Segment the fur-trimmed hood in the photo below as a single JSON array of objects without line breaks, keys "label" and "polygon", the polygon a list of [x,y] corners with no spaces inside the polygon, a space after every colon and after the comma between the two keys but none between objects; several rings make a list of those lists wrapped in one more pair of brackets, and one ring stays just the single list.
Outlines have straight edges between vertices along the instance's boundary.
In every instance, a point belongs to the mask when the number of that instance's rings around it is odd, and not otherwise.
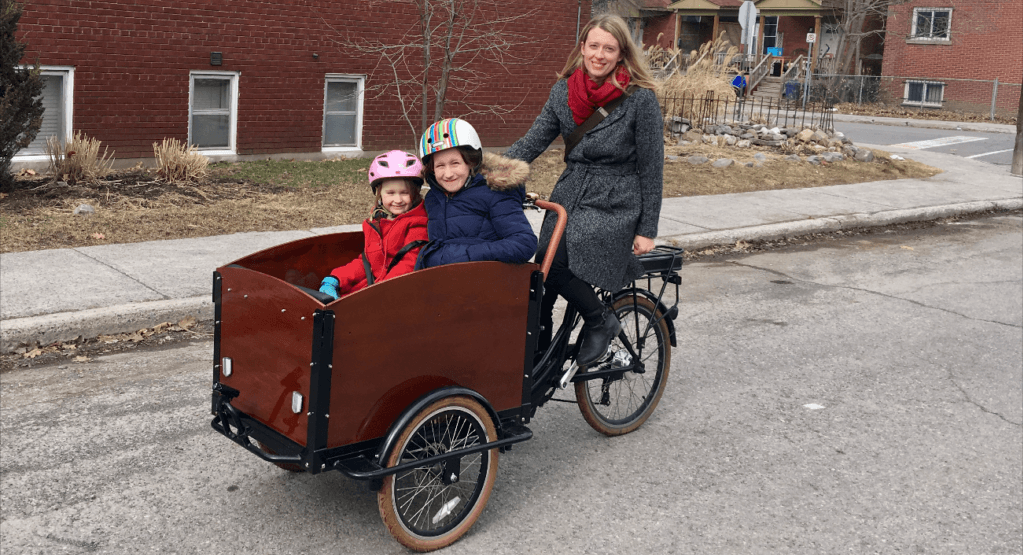
[{"label": "fur-trimmed hood", "polygon": [[486,180],[488,185],[492,190],[499,191],[515,189],[525,184],[530,172],[529,164],[521,160],[512,159],[496,153],[484,152],[479,172]]}]

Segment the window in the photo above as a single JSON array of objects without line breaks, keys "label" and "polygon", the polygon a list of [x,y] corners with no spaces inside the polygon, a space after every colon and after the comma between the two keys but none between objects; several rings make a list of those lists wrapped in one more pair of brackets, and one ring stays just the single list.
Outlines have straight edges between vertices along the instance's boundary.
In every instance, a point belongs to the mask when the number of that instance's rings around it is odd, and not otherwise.
[{"label": "window", "polygon": [[18,152],[17,157],[20,158],[45,156],[45,146],[49,137],[54,136],[58,137],[62,144],[70,137],[72,132],[71,125],[72,120],[73,80],[74,69],[69,67],[41,66],[41,75],[43,82],[42,102],[44,110],[41,127],[35,139],[25,148]]},{"label": "window", "polygon": [[949,29],[952,9],[919,8],[915,8],[912,28],[911,39],[934,41],[950,41]]},{"label": "window", "polygon": [[193,72],[191,75],[190,94],[189,143],[194,145],[206,154],[233,154],[235,150],[235,141],[237,118],[238,74],[226,72]]},{"label": "window", "polygon": [[361,148],[361,138],[363,91],[364,78],[357,76],[327,75],[325,82],[323,131],[323,150],[345,150]]},{"label": "window", "polygon": [[763,35],[763,44],[762,53],[767,54],[769,48],[773,48],[779,46],[778,41],[778,16],[764,16]]},{"label": "window", "polygon": [[903,103],[905,105],[910,105],[930,107],[941,107],[943,98],[944,83],[935,82],[907,81],[905,87],[905,97]]}]

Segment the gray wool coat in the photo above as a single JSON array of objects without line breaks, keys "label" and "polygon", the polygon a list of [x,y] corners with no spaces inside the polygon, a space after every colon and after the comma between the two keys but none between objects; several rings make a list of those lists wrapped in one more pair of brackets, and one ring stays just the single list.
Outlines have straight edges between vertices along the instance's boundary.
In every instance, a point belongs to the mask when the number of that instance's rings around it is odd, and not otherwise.
[{"label": "gray wool coat", "polygon": [[[565,238],[570,270],[579,278],[604,290],[617,291],[639,276],[643,270],[631,250],[635,234],[653,238],[657,236],[663,184],[663,121],[659,105],[653,90],[638,88],[601,122],[585,135],[569,155],[566,169],[557,182],[549,200],[567,208],[568,216]],[[528,132],[507,151],[506,156],[531,163],[560,135],[567,138],[576,127],[567,99],[567,80],[561,79],[553,86],[548,101]],[[538,252],[546,252],[556,219],[555,213],[547,213],[541,229]]]}]

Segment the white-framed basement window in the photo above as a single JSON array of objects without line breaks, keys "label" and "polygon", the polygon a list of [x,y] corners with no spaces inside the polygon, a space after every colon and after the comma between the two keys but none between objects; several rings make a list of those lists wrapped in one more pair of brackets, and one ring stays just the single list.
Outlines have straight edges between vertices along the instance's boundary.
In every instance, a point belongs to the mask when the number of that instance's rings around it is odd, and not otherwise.
[{"label": "white-framed basement window", "polygon": [[903,105],[930,107],[936,107],[940,108],[942,104],[945,84],[940,82],[920,81],[906,81]]},{"label": "white-framed basement window", "polygon": [[[15,155],[14,160],[20,161],[41,160],[46,158],[45,151],[46,142],[50,136],[57,136],[63,145],[72,136],[74,75],[74,67],[68,66],[40,66],[43,83],[42,102],[44,109],[41,127],[35,138],[30,144]],[[23,65],[21,69],[28,69]]]},{"label": "white-framed basement window", "polygon": [[195,146],[205,155],[222,155],[235,154],[237,121],[238,87],[239,74],[235,72],[193,71],[190,75],[188,143]]},{"label": "white-framed basement window", "polygon": [[910,40],[925,41],[946,42],[950,41],[950,24],[952,12],[952,8],[914,8]]},{"label": "white-framed basement window", "polygon": [[361,134],[363,122],[363,106],[365,77],[356,75],[329,74],[325,76],[323,120],[322,148],[323,152],[335,152],[361,150]]}]

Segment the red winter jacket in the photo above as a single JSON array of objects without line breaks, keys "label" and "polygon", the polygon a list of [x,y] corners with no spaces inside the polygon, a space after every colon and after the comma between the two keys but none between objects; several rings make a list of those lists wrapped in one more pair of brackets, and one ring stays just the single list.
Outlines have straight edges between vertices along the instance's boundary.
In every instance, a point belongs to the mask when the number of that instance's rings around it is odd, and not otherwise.
[{"label": "red winter jacket", "polygon": [[395,263],[395,258],[402,249],[411,243],[421,240],[423,245],[428,240],[427,225],[427,214],[421,201],[416,207],[409,211],[399,215],[392,220],[386,218],[368,219],[363,222],[364,250],[362,254],[347,264],[334,269],[330,274],[339,280],[339,292],[342,296],[367,287],[368,281],[363,259],[367,260],[372,271],[374,283],[411,272],[415,265],[420,247],[418,243],[411,248]]}]

